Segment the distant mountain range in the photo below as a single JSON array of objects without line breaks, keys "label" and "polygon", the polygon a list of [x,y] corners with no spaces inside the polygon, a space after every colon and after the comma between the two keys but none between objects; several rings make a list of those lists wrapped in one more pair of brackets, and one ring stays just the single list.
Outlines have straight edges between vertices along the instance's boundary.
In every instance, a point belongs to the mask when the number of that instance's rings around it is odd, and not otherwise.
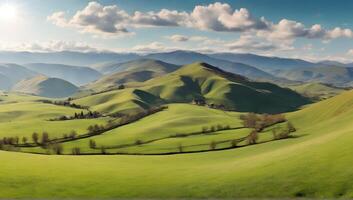
[{"label": "distant mountain range", "polygon": [[[181,50],[163,53],[153,53],[145,55],[141,55],[133,53],[110,53],[106,52],[96,53],[63,52],[41,53],[19,52],[0,52],[0,62],[14,62],[22,64],[6,64],[0,65],[0,90],[9,90],[13,85],[22,80],[41,74],[48,77],[59,78],[70,82],[78,86],[82,86],[92,83],[105,75],[106,80],[110,80],[109,75],[119,77],[118,84],[134,81],[141,82],[171,72],[180,66],[196,62],[203,62],[218,67],[223,70],[244,76],[252,80],[283,84],[303,82],[319,82],[341,87],[348,87],[353,86],[352,68],[353,64],[346,64],[335,61],[331,61],[327,60],[316,63],[298,59],[294,59],[262,56],[251,54],[220,53],[206,54],[190,51],[179,51]],[[161,71],[160,66],[168,67]],[[107,82],[102,80],[100,83]],[[122,74],[115,73],[125,72]],[[169,66],[170,70],[166,70]]]},{"label": "distant mountain range", "polygon": [[76,85],[84,85],[96,80],[101,77],[101,73],[91,68],[87,67],[58,64],[35,63],[30,63],[32,64],[24,64],[25,67],[31,70],[49,77],[51,77],[63,79],[73,83]]},{"label": "distant mountain range", "polygon": [[22,66],[15,64],[0,64],[0,90],[10,90],[13,85],[22,80],[25,79],[38,75],[38,73],[30,70]]}]

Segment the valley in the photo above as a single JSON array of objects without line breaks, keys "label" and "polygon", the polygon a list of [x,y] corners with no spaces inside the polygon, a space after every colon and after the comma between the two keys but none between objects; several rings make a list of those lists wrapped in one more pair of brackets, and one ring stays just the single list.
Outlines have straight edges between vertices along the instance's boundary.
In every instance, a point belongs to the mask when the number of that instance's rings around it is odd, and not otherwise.
[{"label": "valley", "polygon": [[[321,82],[294,80],[275,78],[267,80],[242,72],[238,74],[228,68],[215,66],[203,61],[187,64],[173,63],[152,59],[154,55],[123,62],[110,62],[92,68],[96,80],[86,81],[70,81],[92,70],[68,65],[46,64],[47,68],[59,68],[49,72],[28,64],[18,67],[25,73],[0,93],[0,171],[7,173],[0,173],[1,197],[23,198],[28,197],[49,198],[53,195],[60,198],[77,197],[175,198],[191,197],[195,198],[270,197],[351,197],[353,189],[349,187],[351,181],[347,163],[353,162],[350,155],[353,150],[348,143],[353,131],[351,120],[353,104],[353,92],[348,88],[338,87]],[[64,75],[69,67],[71,76]],[[261,187],[256,190],[250,189],[258,186],[261,182]],[[75,75],[74,70],[84,70]],[[327,177],[337,176],[334,181]]]}]

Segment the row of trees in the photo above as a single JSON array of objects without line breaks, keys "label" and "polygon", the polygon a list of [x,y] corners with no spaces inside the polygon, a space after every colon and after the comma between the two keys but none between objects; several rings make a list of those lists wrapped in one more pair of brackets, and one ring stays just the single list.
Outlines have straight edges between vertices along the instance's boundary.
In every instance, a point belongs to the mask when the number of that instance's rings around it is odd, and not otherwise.
[{"label": "row of trees", "polygon": [[202,127],[202,128],[201,132],[204,133],[211,133],[216,131],[229,130],[230,128],[230,126],[228,125],[223,126],[219,124],[217,125],[216,125],[208,127],[206,126]]},{"label": "row of trees", "polygon": [[80,113],[76,113],[72,116],[62,116],[57,118],[51,119],[49,120],[52,121],[63,121],[67,120],[84,119],[91,119],[98,118],[103,116],[102,114],[96,111],[90,111],[86,113],[85,114],[82,110]]},{"label": "row of trees", "polygon": [[277,114],[273,115],[267,114],[263,114],[247,113],[249,114],[240,115],[240,119],[242,120],[243,126],[247,128],[251,128],[256,130],[259,132],[260,132],[265,128],[271,126],[275,124],[280,123],[287,121],[284,115],[282,114]]},{"label": "row of trees", "polygon": [[203,99],[193,99],[191,103],[195,105],[204,106],[206,106],[210,108],[218,109],[222,110],[226,110],[226,109],[225,105],[221,104],[217,104],[213,103],[207,104],[207,102]]},{"label": "row of trees", "polygon": [[44,99],[46,100],[39,100],[40,102],[45,103],[57,105],[61,106],[65,106],[79,109],[88,109],[88,107],[87,106],[83,106],[73,103],[72,104],[69,100],[63,101],[56,101],[48,100]]}]

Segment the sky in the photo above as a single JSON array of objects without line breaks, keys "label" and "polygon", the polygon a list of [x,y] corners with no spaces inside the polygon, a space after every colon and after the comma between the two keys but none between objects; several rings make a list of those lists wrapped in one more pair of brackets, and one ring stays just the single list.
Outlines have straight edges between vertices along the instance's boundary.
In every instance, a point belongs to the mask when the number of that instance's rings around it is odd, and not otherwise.
[{"label": "sky", "polygon": [[186,1],[174,0],[105,0],[97,1],[71,0],[0,0],[0,51],[27,51],[40,52],[63,51],[103,51],[144,53],[170,51],[179,49],[203,52],[219,52],[252,53],[263,55],[306,59],[311,60],[335,60],[343,62],[353,62],[353,6],[353,1],[347,0],[334,1],[316,0],[238,0],[212,1],[190,0]]}]

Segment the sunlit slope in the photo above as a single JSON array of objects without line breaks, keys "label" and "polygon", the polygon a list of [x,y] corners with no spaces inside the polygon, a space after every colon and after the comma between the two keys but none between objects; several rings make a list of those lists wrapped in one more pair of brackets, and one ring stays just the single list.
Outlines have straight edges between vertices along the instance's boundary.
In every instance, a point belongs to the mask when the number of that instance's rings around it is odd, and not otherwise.
[{"label": "sunlit slope", "polygon": [[[135,143],[137,140],[142,141],[147,141],[170,137],[179,134],[183,134],[187,135],[199,132],[202,136],[201,132],[203,127],[211,128],[211,126],[217,127],[219,124],[223,127],[228,126],[232,128],[239,127],[243,127],[239,118],[240,113],[230,112],[226,112],[201,106],[182,104],[169,104],[168,109],[149,116],[131,124],[118,128],[114,129],[103,134],[85,139],[63,144],[65,149],[71,150],[74,147],[79,147],[84,151],[92,151],[88,145],[90,140],[95,140],[99,146],[110,146]],[[221,134],[213,138],[215,141],[220,140],[223,138]],[[201,137],[199,142],[194,140],[194,145],[203,142]],[[233,131],[233,138],[235,139],[238,132]],[[250,129],[247,129],[240,133],[248,133]],[[210,143],[213,139],[208,139],[205,143]],[[170,148],[175,148],[178,146],[174,144]],[[157,149],[162,146],[157,145]],[[144,147],[139,148],[143,151]],[[202,134],[205,136],[208,134]]]},{"label": "sunlit slope", "polygon": [[0,184],[0,197],[62,197],[78,197],[83,198],[106,197],[171,198],[175,197],[194,198],[208,198],[273,197],[282,198],[286,197],[353,198],[353,171],[351,167],[353,163],[353,90],[333,98],[311,105],[300,111],[286,115],[297,127],[296,137],[289,139],[248,146],[231,150],[192,154],[165,156],[49,156],[4,152],[0,152]]},{"label": "sunlit slope", "polygon": [[[275,113],[280,112],[284,112],[296,109],[302,105],[308,103],[308,100],[291,90],[282,88],[270,83],[252,82],[241,76],[228,73],[210,65],[203,63],[195,63],[183,67],[171,73],[164,76],[152,79],[143,83],[138,87],[104,93],[83,98],[76,101],[77,103],[92,106],[97,105],[98,101],[101,105],[96,109],[103,110],[111,110],[118,111],[122,109],[116,107],[117,103],[134,95],[128,93],[139,91],[143,91],[145,97],[139,96],[137,100],[146,106],[146,101],[151,102],[151,99],[160,99],[169,103],[191,103],[194,99],[203,100],[208,104],[222,105],[229,109],[239,111]],[[136,100],[135,98],[131,98],[127,101]],[[121,98],[115,98],[112,96],[121,96]],[[108,102],[115,101],[115,103]]]},{"label": "sunlit slope", "polygon": [[37,76],[30,79],[23,80],[16,84],[12,89],[12,91],[46,97],[57,98],[67,97],[73,94],[78,91],[77,87],[71,83],[62,79],[56,78],[49,78],[45,76],[39,75],[41,76]]},{"label": "sunlit slope", "polygon": [[49,121],[52,119],[60,117],[64,115],[71,116],[75,113],[86,112],[86,110],[84,110],[44,103],[38,101],[37,97],[26,96],[24,95],[7,94],[6,96],[0,96],[0,107],[0,138],[7,137],[19,137],[20,139],[24,136],[30,139],[34,131],[40,134],[43,132],[47,132],[51,138],[57,137],[61,137],[65,134],[69,134],[74,129],[78,134],[87,133],[87,127],[92,124],[104,124],[109,120],[105,118],[95,119],[86,119],[62,121]]},{"label": "sunlit slope", "polygon": [[322,124],[323,122],[330,121],[339,123],[344,118],[352,118],[353,121],[353,90],[350,90],[339,95],[323,101],[313,104],[302,110],[289,114],[290,117],[298,121],[298,125],[303,126],[311,124],[312,125],[315,123]]},{"label": "sunlit slope", "polygon": [[179,66],[152,59],[140,59],[122,63],[114,63],[103,65],[97,68],[99,70],[106,75],[96,81],[89,84],[83,88],[86,89],[96,91],[102,91],[112,89],[128,83],[139,82],[143,82],[150,79],[161,76],[176,70],[180,67]]},{"label": "sunlit slope", "polygon": [[337,95],[345,91],[345,89],[332,86],[321,83],[314,82],[312,83],[306,83],[298,85],[289,86],[289,88],[290,88],[299,93],[305,96],[319,100],[320,100],[332,97]]},{"label": "sunlit slope", "polygon": [[110,74],[118,72],[131,71],[143,71],[141,70],[152,71],[158,73],[166,73],[174,71],[179,68],[179,66],[153,59],[139,59],[135,60],[122,63],[110,63],[102,65],[98,67],[96,69],[105,74]]}]

